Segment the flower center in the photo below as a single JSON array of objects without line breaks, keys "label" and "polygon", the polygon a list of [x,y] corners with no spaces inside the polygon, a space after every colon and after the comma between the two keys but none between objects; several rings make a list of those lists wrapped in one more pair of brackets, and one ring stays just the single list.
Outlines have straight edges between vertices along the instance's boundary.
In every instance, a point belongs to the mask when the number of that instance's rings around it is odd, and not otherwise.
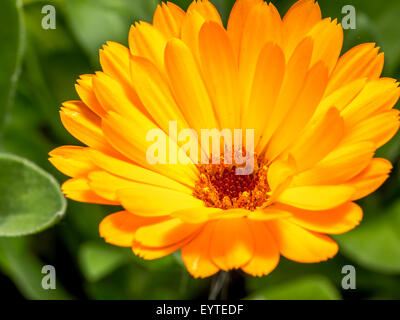
[{"label": "flower center", "polygon": [[194,192],[194,196],[205,202],[206,206],[224,209],[241,208],[247,209],[253,211],[258,207],[262,206],[268,199],[268,193],[270,189],[267,182],[267,173],[268,169],[266,165],[258,162],[256,157],[255,162],[255,167],[252,173],[248,175],[236,175],[236,165],[220,164],[205,164],[199,165],[200,174],[200,178],[196,183]]}]

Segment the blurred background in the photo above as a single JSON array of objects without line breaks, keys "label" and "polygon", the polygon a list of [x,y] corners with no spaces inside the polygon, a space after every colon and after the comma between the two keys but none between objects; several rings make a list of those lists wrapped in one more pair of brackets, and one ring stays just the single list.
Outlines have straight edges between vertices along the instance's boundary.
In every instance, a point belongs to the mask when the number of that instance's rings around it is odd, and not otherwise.
[{"label": "blurred background", "polygon": [[[130,25],[137,20],[151,21],[158,0],[2,0],[0,4],[0,227],[0,289],[5,297],[12,299],[193,299],[208,298],[213,279],[193,279],[184,268],[178,253],[156,261],[146,262],[134,256],[129,249],[108,245],[99,237],[98,226],[104,215],[119,210],[115,208],[68,201],[67,210],[51,175],[61,183],[67,179],[48,163],[48,152],[57,146],[78,143],[69,135],[60,122],[58,110],[63,101],[77,99],[74,84],[79,75],[99,70],[98,50],[108,39],[126,44]],[[400,299],[400,180],[398,163],[400,159],[400,134],[378,151],[378,155],[389,159],[395,165],[391,178],[374,194],[360,201],[365,213],[364,220],[358,228],[344,235],[334,237],[340,243],[340,254],[327,262],[312,265],[294,263],[282,258],[279,266],[268,277],[254,278],[239,272],[231,273],[226,297],[237,299]],[[343,19],[342,6],[351,4],[356,8],[357,20],[356,30],[344,30],[344,51],[362,42],[376,42],[385,53],[384,75],[400,79],[400,0],[319,0],[323,16]],[[43,265],[52,265],[56,268],[57,290],[43,290],[41,286]],[[356,268],[356,290],[343,290],[341,284],[343,276],[341,268],[350,264]],[[42,29],[42,7],[49,4],[56,8],[56,29]],[[212,0],[226,22],[234,0]],[[272,1],[283,15],[294,1],[289,0]],[[186,9],[190,0],[169,0]]]}]

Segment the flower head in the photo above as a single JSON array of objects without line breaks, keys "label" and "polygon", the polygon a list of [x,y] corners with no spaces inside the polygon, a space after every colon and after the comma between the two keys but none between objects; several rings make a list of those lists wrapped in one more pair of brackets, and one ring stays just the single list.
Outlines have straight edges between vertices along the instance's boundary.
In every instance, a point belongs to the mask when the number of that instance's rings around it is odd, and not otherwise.
[{"label": "flower head", "polygon": [[[63,146],[52,151],[50,161],[62,172],[72,177],[61,186],[66,196],[76,201],[123,206],[123,210],[106,217],[100,224],[100,234],[108,243],[132,248],[134,253],[146,259],[160,258],[180,249],[183,260],[189,272],[196,277],[207,277],[219,271],[240,268],[249,274],[259,276],[270,273],[278,263],[280,255],[298,262],[319,262],[335,256],[339,246],[327,235],[344,233],[358,225],[362,218],[362,210],[354,201],[374,192],[388,177],[392,165],[386,159],[374,158],[374,151],[392,138],[399,128],[399,110],[392,109],[400,95],[398,84],[394,79],[380,78],[385,57],[373,43],[358,45],[341,56],[343,30],[336,20],[322,19],[319,5],[312,0],[300,0],[281,18],[273,4],[258,0],[236,0],[226,29],[215,7],[207,0],[193,1],[186,12],[170,2],[158,6],[152,24],[140,22],[131,27],[128,47],[109,41],[100,52],[101,72],[81,76],[75,87],[81,100],[65,102],[60,113],[65,128],[86,146]],[[253,164],[251,172],[244,175],[237,174],[238,163],[225,161],[230,153],[221,149],[219,164],[197,162],[206,151],[202,144],[197,155],[189,155],[184,147],[195,134],[182,134],[191,128],[199,136],[202,129],[253,129],[254,150],[250,154]],[[163,151],[171,161],[166,163],[148,161],[148,152],[154,142],[147,134],[156,130],[168,134]],[[239,151],[231,148],[233,154],[251,151],[244,147]],[[176,124],[176,131],[171,134],[171,120]]]}]

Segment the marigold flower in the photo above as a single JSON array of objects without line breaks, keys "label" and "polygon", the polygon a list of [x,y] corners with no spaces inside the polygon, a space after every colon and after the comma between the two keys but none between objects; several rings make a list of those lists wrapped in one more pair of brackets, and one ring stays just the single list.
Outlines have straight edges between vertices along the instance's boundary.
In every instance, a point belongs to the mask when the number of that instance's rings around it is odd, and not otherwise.
[{"label": "marigold flower", "polygon": [[[193,1],[186,12],[168,1],[155,10],[153,24],[138,22],[130,30],[128,47],[109,41],[100,52],[102,71],[80,77],[75,86],[81,100],[65,102],[60,111],[62,123],[69,132],[86,146],[64,146],[51,151],[50,162],[70,178],[61,188],[68,198],[83,202],[122,206],[124,210],[107,216],[100,224],[100,234],[107,242],[118,246],[131,247],[134,253],[146,259],[157,259],[180,249],[183,260],[189,272],[196,277],[207,277],[221,270],[241,269],[254,276],[267,275],[277,266],[280,255],[297,262],[308,263],[323,261],[334,256],[339,246],[327,235],[344,233],[358,225],[362,218],[362,209],[353,202],[375,191],[388,177],[392,167],[389,161],[374,157],[374,152],[394,136],[399,127],[399,111],[393,108],[400,95],[397,80],[380,77],[385,59],[373,42],[359,45],[340,56],[344,33],[336,20],[322,19],[319,5],[312,0],[300,0],[281,18],[273,4],[258,0],[237,0],[232,10],[226,30],[215,7],[207,0]],[[255,170],[247,176],[236,175],[232,164],[150,164],[146,159],[146,151],[152,142],[146,141],[147,132],[158,128],[168,133],[169,121],[177,121],[178,129],[193,128],[198,132],[205,128],[255,129]],[[184,144],[175,137],[169,140],[169,146]]]}]

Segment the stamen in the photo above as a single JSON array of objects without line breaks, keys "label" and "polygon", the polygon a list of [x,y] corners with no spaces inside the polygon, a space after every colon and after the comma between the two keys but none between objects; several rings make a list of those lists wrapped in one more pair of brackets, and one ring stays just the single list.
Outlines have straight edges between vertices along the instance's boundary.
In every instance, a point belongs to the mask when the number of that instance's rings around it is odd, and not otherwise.
[{"label": "stamen", "polygon": [[254,172],[248,175],[237,175],[235,172],[237,166],[224,164],[222,160],[220,164],[207,164],[199,165],[200,174],[200,178],[196,184],[194,194],[198,199],[203,200],[208,207],[213,207],[225,209],[242,208],[253,211],[258,207],[262,206],[268,199],[268,193],[270,189],[267,182],[267,173],[268,169],[266,165],[258,162],[256,157]]}]

